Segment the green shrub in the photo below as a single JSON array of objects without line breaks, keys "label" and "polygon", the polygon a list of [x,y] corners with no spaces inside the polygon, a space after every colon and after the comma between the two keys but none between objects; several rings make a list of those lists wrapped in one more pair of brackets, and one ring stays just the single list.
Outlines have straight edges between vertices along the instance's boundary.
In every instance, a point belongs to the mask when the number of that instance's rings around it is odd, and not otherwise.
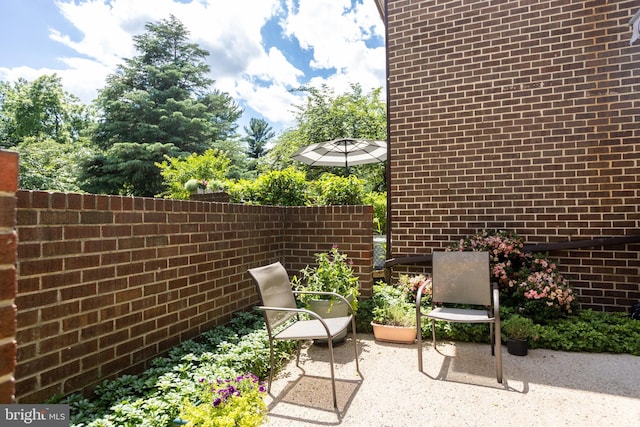
[{"label": "green shrub", "polygon": [[244,179],[234,181],[228,181],[226,191],[229,194],[230,202],[235,203],[249,203],[247,204],[255,203],[258,198],[258,189],[255,181]]},{"label": "green shrub", "polygon": [[536,326],[531,319],[515,314],[505,319],[501,320],[501,329],[505,338],[505,339],[526,340],[536,337]]},{"label": "green shrub", "polygon": [[272,171],[259,176],[254,183],[255,189],[251,199],[253,202],[264,205],[295,206],[302,206],[306,205],[306,194],[308,189],[308,185],[304,173],[291,168],[280,171]]},{"label": "green shrub", "polygon": [[373,206],[374,210],[374,231],[378,234],[386,234],[387,218],[386,219],[387,209],[387,192],[372,192],[364,195],[364,203]]},{"label": "green shrub", "polygon": [[165,160],[163,162],[154,164],[160,169],[165,189],[159,196],[175,199],[189,199],[189,194],[191,190],[191,185],[185,188],[185,184],[190,180],[205,181],[215,180],[218,181],[224,181],[230,165],[230,160],[223,152],[214,149],[210,149],[201,154],[193,153],[185,157],[174,157],[164,156]]},{"label": "green shrub", "polygon": [[531,342],[531,346],[556,350],[594,352],[626,353],[640,356],[640,321],[631,319],[624,313],[612,313],[583,310],[577,314],[564,319],[556,319],[543,326],[539,330],[539,340]]},{"label": "green shrub", "polygon": [[337,176],[329,173],[325,173],[317,180],[313,183],[314,199],[314,203],[318,205],[360,205],[364,204],[364,181],[353,175],[346,177]]}]

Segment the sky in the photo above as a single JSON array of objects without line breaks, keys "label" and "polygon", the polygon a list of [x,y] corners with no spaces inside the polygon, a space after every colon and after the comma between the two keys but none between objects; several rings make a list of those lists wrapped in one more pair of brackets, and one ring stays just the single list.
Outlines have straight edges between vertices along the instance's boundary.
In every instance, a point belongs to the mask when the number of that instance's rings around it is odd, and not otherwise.
[{"label": "sky", "polygon": [[172,14],[187,27],[191,40],[210,53],[207,58],[215,88],[228,93],[245,111],[239,123],[241,132],[252,117],[266,119],[278,133],[294,124],[293,106],[303,104],[304,94],[291,90],[306,85],[317,87],[324,83],[338,94],[348,92],[350,83],[359,83],[366,92],[385,85],[384,25],[373,0],[0,0],[0,81],[12,82],[20,78],[31,81],[40,76],[55,74],[60,77],[65,90],[88,105],[97,95],[97,91],[105,86],[106,79],[125,59],[139,55],[133,45],[133,36],[145,33],[145,23],[165,20]]}]

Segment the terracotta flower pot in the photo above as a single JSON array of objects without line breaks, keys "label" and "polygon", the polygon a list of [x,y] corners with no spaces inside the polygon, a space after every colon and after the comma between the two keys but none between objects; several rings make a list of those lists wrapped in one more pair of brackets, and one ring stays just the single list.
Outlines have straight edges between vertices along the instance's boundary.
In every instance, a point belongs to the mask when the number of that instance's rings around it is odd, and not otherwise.
[{"label": "terracotta flower pot", "polygon": [[399,343],[412,344],[415,342],[417,335],[417,328],[414,326],[407,327],[397,326],[383,325],[371,322],[373,328],[374,336],[377,341],[386,342]]}]

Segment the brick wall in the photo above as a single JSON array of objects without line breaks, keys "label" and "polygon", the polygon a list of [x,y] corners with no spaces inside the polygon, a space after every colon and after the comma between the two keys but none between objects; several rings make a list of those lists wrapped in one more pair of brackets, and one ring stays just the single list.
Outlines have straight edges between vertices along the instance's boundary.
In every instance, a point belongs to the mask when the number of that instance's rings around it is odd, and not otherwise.
[{"label": "brick wall", "polygon": [[[443,0],[389,0],[387,4],[388,94],[390,161],[391,250],[393,258],[428,253],[483,228],[511,229],[523,236],[528,244],[640,234],[640,45],[628,46],[631,33],[628,21],[639,6],[637,1],[617,1]],[[639,245],[631,244],[612,247],[552,252],[550,256],[560,260],[562,271],[580,291],[582,306],[608,310],[625,310],[632,301],[640,300]]]},{"label": "brick wall", "polygon": [[15,402],[14,372],[16,363],[16,307],[14,303],[17,291],[16,276],[17,235],[15,231],[16,215],[16,199],[15,194],[18,187],[18,153],[0,150],[0,326],[0,404],[10,404]]},{"label": "brick wall", "polygon": [[255,287],[246,269],[279,260],[293,273],[303,266],[314,261],[313,253],[329,250],[335,242],[353,259],[365,294],[371,292],[373,207],[361,206],[306,208],[269,207],[207,202],[21,191],[18,195],[18,297],[18,362],[16,370],[16,393],[20,403],[42,402],[53,395],[90,388],[106,377],[143,371],[150,360],[176,344],[228,320],[233,312],[248,309],[258,302]]}]

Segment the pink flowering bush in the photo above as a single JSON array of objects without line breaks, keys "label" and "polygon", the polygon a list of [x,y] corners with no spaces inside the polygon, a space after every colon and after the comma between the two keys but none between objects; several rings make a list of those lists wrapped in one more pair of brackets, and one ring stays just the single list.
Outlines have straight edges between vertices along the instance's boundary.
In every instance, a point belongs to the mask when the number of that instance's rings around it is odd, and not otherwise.
[{"label": "pink flowering bush", "polygon": [[515,294],[521,298],[521,306],[519,307],[524,314],[533,319],[538,323],[543,323],[549,319],[561,317],[574,312],[577,308],[578,302],[573,290],[565,279],[557,270],[557,264],[547,259],[546,254],[535,254],[529,261],[521,273],[522,279]]},{"label": "pink flowering bush", "polygon": [[406,301],[414,303],[416,300],[418,288],[427,280],[427,285],[423,292],[423,300],[430,301],[432,291],[431,284],[431,279],[421,274],[412,275],[404,274],[400,274],[398,278],[396,286],[401,290]]},{"label": "pink flowering bush", "polygon": [[550,319],[564,316],[573,313],[577,308],[578,303],[575,294],[565,279],[557,270],[557,265],[548,259],[546,254],[538,254],[534,255],[521,251],[524,245],[523,241],[516,233],[509,231],[483,230],[450,246],[449,250],[470,251],[484,251],[489,252],[492,280],[497,282],[500,288],[502,305],[515,308],[521,313],[531,318],[538,323],[543,323]]},{"label": "pink flowering bush", "polygon": [[518,272],[521,266],[524,255],[522,252],[523,243],[516,233],[509,231],[483,230],[475,235],[463,239],[456,245],[452,245],[451,249],[463,251],[485,251],[489,253],[491,266],[491,271],[492,275],[502,288],[514,288],[517,283]]},{"label": "pink flowering bush", "polygon": [[510,297],[516,290],[520,281],[519,272],[526,263],[527,255],[521,251],[524,245],[522,240],[515,232],[509,231],[487,230],[483,230],[473,236],[462,239],[456,244],[450,246],[450,250],[469,251],[485,251],[489,253],[492,278],[498,283],[503,294]]}]

